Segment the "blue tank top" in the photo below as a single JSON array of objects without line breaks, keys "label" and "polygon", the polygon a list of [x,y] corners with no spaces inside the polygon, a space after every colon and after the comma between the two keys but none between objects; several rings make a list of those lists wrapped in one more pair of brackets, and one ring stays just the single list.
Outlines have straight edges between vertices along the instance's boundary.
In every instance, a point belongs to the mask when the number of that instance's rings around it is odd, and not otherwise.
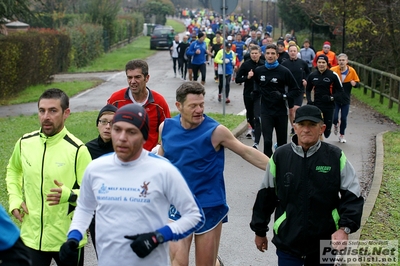
[{"label": "blue tank top", "polygon": [[182,127],[180,121],[181,116],[178,115],[172,118],[165,119],[162,134],[162,143],[165,157],[180,170],[193,194],[197,197],[201,207],[212,207],[226,204],[226,194],[223,174],[224,168],[224,147],[221,147],[218,152],[214,148],[211,141],[211,137],[213,132],[219,124],[219,123],[205,115],[202,123],[196,128],[187,130]]}]

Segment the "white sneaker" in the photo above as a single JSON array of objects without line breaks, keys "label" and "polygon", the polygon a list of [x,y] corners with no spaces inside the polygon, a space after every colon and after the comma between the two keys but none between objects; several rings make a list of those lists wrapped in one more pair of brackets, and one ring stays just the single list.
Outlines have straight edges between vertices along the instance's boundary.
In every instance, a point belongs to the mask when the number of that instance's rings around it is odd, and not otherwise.
[{"label": "white sneaker", "polygon": [[344,135],[340,135],[339,138],[339,142],[342,143],[346,143],[346,139],[345,139]]},{"label": "white sneaker", "polygon": [[253,138],[252,137],[252,129],[249,128],[246,134],[246,138],[249,139]]}]

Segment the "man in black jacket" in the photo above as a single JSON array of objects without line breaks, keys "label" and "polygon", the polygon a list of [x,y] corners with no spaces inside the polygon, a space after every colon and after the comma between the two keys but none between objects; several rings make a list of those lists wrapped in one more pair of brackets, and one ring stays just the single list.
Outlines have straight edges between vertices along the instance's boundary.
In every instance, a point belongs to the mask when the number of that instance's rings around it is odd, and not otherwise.
[{"label": "man in black jacket", "polygon": [[178,73],[181,75],[181,79],[184,80],[186,80],[187,71],[188,67],[188,59],[186,55],[186,51],[190,44],[188,41],[189,36],[185,35],[186,36],[183,36],[182,42],[179,43],[177,47],[178,55],[178,63],[179,67],[177,68],[182,72]]},{"label": "man in black jacket", "polygon": [[300,88],[302,93],[301,93],[295,98],[293,103],[289,103],[289,120],[292,127],[291,131],[291,135],[294,135],[293,122],[296,110],[302,105],[303,101],[303,94],[305,90],[307,83],[307,78],[310,73],[307,63],[303,60],[298,57],[298,49],[296,44],[291,44],[288,49],[289,59],[282,62],[282,66],[287,67],[291,72],[296,80],[296,81]]},{"label": "man in black jacket", "polygon": [[[306,90],[307,104],[317,106],[323,113],[324,122],[326,126],[324,133],[325,138],[328,138],[330,135],[333,122],[333,118],[335,107],[335,101],[339,101],[342,96],[343,91],[342,84],[338,75],[334,72],[328,68],[329,62],[327,55],[320,55],[316,58],[317,66],[317,71],[312,72],[308,77],[307,80]],[[314,101],[312,101],[311,94],[312,91],[314,91]]]},{"label": "man in black jacket", "polygon": [[332,247],[339,250],[345,247],[336,244],[348,240],[348,235],[358,230],[360,225],[364,201],[360,191],[360,184],[353,167],[344,154],[342,150],[335,146],[321,141],[320,137],[326,128],[321,110],[315,106],[305,105],[296,110],[294,127],[296,134],[292,138],[292,142],[277,149],[267,165],[265,176],[255,202],[250,227],[255,233],[255,242],[257,249],[263,252],[268,249],[268,241],[266,235],[271,215],[275,210],[274,236],[272,240],[277,249],[278,265],[320,265],[320,240],[332,240]]},{"label": "man in black jacket", "polygon": [[254,143],[253,147],[258,149],[258,147],[261,135],[260,106],[260,100],[258,97],[255,102],[253,95],[254,83],[253,79],[254,71],[258,66],[264,66],[265,61],[260,59],[261,55],[261,48],[257,45],[253,45],[249,47],[251,59],[247,60],[241,65],[239,69],[236,77],[235,82],[239,84],[244,82],[243,97],[246,110],[246,118],[248,123],[250,127],[246,135],[247,138],[252,138],[254,135]]},{"label": "man in black jacket", "polygon": [[273,130],[275,129],[278,147],[287,143],[288,113],[288,100],[293,101],[301,92],[299,87],[291,72],[287,68],[280,65],[277,60],[278,58],[278,47],[274,44],[267,45],[265,55],[266,61],[264,66],[257,67],[254,72],[254,89],[253,93],[255,97],[261,97],[261,125],[264,143],[264,152],[269,158],[272,154],[272,140]]}]

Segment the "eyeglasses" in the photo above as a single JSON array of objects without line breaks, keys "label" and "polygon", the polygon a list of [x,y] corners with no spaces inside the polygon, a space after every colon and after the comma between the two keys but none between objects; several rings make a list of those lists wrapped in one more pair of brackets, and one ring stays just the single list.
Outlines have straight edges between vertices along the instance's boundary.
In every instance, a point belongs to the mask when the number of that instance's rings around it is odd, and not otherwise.
[{"label": "eyeglasses", "polygon": [[107,125],[108,123],[111,127],[112,124],[112,121],[102,120],[97,121],[102,125]]}]

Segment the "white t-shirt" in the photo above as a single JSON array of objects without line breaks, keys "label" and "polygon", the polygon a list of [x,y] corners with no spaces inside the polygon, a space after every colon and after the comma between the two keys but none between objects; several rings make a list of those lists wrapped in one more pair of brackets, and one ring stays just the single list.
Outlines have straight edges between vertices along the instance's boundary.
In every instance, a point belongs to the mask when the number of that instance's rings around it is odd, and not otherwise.
[{"label": "white t-shirt", "polygon": [[[88,166],[84,175],[76,208],[70,230],[77,230],[84,236],[96,209],[96,243],[99,266],[120,265],[143,265],[162,266],[169,265],[169,253],[168,242],[164,242],[155,249],[145,258],[139,258],[132,250],[130,246],[132,240],[125,239],[124,236],[152,232],[165,226],[169,226],[173,234],[172,239],[177,240],[187,236],[201,227],[204,220],[199,207],[185,181],[177,168],[164,158],[150,153],[146,150],[142,150],[140,157],[132,162],[121,162],[115,153],[110,153],[92,161]],[[168,212],[172,203],[182,215],[181,219],[173,223],[169,223]]]}]

